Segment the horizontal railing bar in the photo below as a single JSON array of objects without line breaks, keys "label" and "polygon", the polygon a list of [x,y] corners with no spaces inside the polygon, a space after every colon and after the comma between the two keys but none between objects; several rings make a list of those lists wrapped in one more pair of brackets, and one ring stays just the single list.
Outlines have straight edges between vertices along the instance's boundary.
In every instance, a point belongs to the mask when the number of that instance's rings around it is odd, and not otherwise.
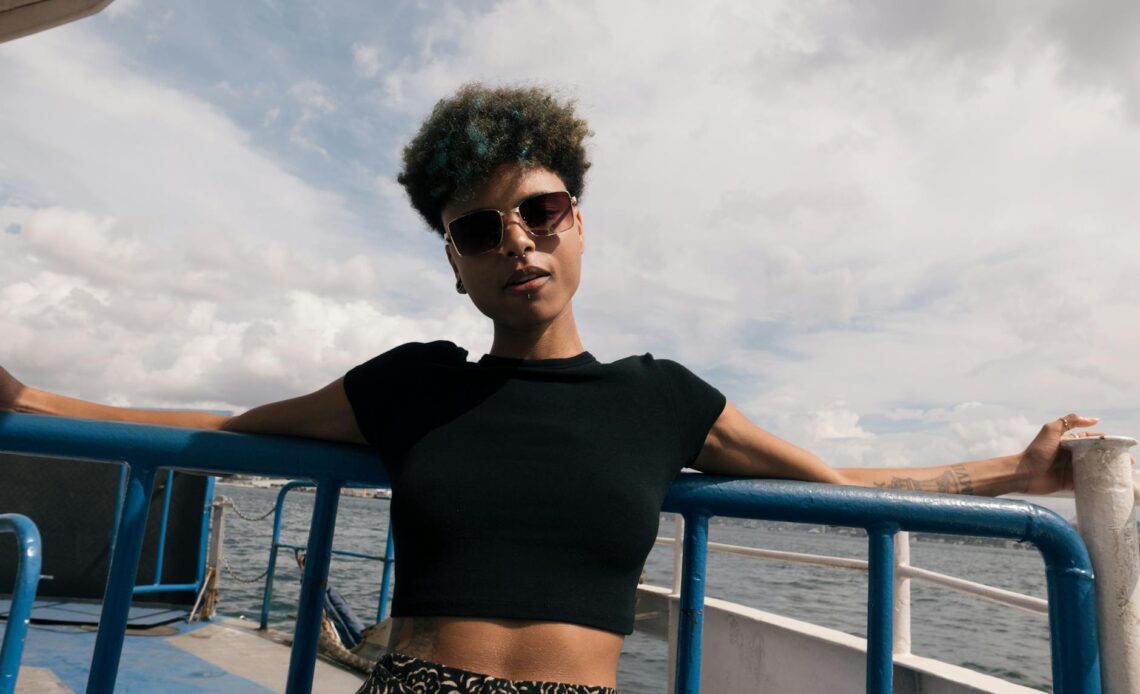
[{"label": "horizontal railing bar", "polygon": [[133,591],[134,595],[171,592],[191,592],[195,593],[200,590],[200,585],[195,582],[190,584],[156,584],[138,585],[134,586]]},{"label": "horizontal railing bar", "polygon": [[[335,555],[346,556],[383,562],[387,559],[382,556],[371,555],[345,550],[334,550],[330,552]],[[305,546],[282,543],[279,542],[275,545],[280,548],[284,548],[296,550],[307,548]]]},{"label": "horizontal railing bar", "polygon": [[225,475],[230,474],[274,475],[286,478],[344,480],[371,487],[391,487],[384,466],[377,464],[377,453],[366,446],[283,436],[252,435],[229,432],[174,428],[130,423],[83,420],[9,413],[0,413],[0,428],[4,452],[116,463],[129,462],[132,469],[144,467],[154,470],[166,468]]},{"label": "horizontal railing bar", "polygon": [[[721,543],[709,542],[707,547],[714,552],[781,560],[789,562],[866,571],[868,563],[864,560],[843,558],[839,557],[756,548]],[[656,539],[656,544],[675,544],[675,538],[660,536]]]},{"label": "horizontal railing bar", "polygon": [[942,586],[988,599],[998,603],[1028,610],[1037,613],[1048,614],[1048,601],[1044,599],[944,574],[913,566],[905,565],[898,568],[899,573],[907,577],[922,579]]},{"label": "horizontal railing bar", "polygon": [[[1048,614],[1048,601],[1043,599],[909,565],[901,565],[897,567],[900,576],[919,579],[940,585],[947,588],[989,599],[1000,604],[1025,609],[1035,613]],[[793,563],[861,571],[868,571],[866,560],[757,548],[720,543],[708,542],[709,550],[714,552],[769,559]],[[674,545],[675,538],[658,535],[656,545]]]}]

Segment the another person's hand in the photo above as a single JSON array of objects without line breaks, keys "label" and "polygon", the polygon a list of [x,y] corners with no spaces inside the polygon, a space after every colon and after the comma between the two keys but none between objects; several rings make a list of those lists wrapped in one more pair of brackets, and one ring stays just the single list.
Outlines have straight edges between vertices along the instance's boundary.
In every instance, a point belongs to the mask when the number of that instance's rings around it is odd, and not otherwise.
[{"label": "another person's hand", "polygon": [[1072,435],[1071,430],[1095,425],[1100,420],[1072,413],[1065,416],[1046,423],[1021,456],[1018,470],[1026,476],[1025,494],[1048,494],[1059,490],[1073,489],[1073,479],[1070,453],[1060,445],[1062,440],[1083,436],[1099,436],[1100,432],[1083,432]]},{"label": "another person's hand", "polygon": [[19,381],[14,377],[4,368],[0,366],[0,411],[10,411],[15,410],[18,397],[25,389],[24,384]]}]

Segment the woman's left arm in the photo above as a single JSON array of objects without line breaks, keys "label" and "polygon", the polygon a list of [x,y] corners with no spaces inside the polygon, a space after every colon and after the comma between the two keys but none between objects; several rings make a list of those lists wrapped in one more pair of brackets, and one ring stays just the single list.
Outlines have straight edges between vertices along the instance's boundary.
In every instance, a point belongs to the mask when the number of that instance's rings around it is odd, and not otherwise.
[{"label": "woman's left arm", "polygon": [[1098,420],[1073,414],[1045,424],[1027,448],[1020,453],[993,458],[941,466],[910,468],[833,468],[811,453],[778,438],[751,422],[731,404],[727,404],[706,438],[705,444],[693,467],[706,473],[739,476],[790,479],[887,488],[995,496],[1008,493],[1026,493],[1043,494],[1072,487],[1070,456],[1059,444],[1069,429],[1093,426]]}]

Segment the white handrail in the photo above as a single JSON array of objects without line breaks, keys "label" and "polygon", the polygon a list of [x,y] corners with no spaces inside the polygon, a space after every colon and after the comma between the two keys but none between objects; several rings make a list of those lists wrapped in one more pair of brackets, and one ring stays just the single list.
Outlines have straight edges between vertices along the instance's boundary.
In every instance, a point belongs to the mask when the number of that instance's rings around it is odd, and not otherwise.
[{"label": "white handrail", "polygon": [[[1000,604],[1021,608],[1032,612],[1044,614],[1048,612],[1048,602],[1043,599],[909,565],[905,564],[896,567],[896,571],[902,576],[934,583],[958,591],[989,599]],[[812,565],[851,570],[868,571],[866,560],[749,547],[713,542],[708,542],[709,551],[714,552],[771,559],[791,563]],[[676,538],[659,535],[655,544],[676,545]]]},{"label": "white handrail", "polygon": [[1138,444],[1133,438],[1114,436],[1099,436],[1069,440],[1063,444],[1071,453],[1079,530],[1088,549],[1096,578],[1097,621],[1100,649],[1101,674],[1104,690],[1108,694],[1140,692],[1140,550],[1136,525],[1134,476],[1129,448]]},{"label": "white handrail", "polygon": [[951,589],[985,598],[1004,605],[1021,608],[1035,613],[1048,614],[1048,602],[1044,599],[992,586],[913,566],[899,568],[900,573],[909,577],[934,583]]},{"label": "white handrail", "polygon": [[894,655],[911,654],[912,645],[911,636],[911,593],[910,588],[911,576],[903,570],[910,568],[910,532],[900,531],[894,535],[894,557],[892,621],[892,651]]}]

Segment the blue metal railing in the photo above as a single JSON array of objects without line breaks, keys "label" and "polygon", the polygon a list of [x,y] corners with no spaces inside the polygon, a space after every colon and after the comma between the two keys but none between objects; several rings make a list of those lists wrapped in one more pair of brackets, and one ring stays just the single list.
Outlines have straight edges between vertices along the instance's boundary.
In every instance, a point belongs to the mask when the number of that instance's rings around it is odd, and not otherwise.
[{"label": "blue metal railing", "polygon": [[[698,693],[708,521],[714,515],[866,527],[871,543],[869,594],[867,691],[889,693],[891,684],[891,539],[897,529],[1012,538],[1035,544],[1046,560],[1055,692],[1062,694],[1096,694],[1100,689],[1093,578],[1088,556],[1078,534],[1057,515],[1027,503],[776,481],[739,480],[685,473],[672,486],[663,509],[684,515],[686,522],[680,629],[677,641],[676,691]],[[389,479],[371,451],[363,447],[280,437],[265,437],[0,413],[0,450],[112,461],[128,461],[130,471],[119,536],[116,540],[87,692],[108,694],[113,690],[145,524],[146,504],[158,467],[311,479],[317,486],[286,692],[308,692],[311,688],[339,491],[348,482],[387,488]]]},{"label": "blue metal railing", "polygon": [[[282,486],[277,496],[274,511],[274,523],[260,615],[259,630],[267,629],[279,548],[299,550],[300,546],[280,541],[283,518],[284,503],[287,495],[294,489],[312,487],[313,483],[302,481],[292,481]],[[394,560],[392,527],[389,523],[384,556],[378,556],[344,550],[332,549],[330,554],[383,562],[381,586],[375,622],[380,623],[386,616],[389,591],[391,581],[392,565]],[[365,485],[345,484],[346,487],[360,487]]]},{"label": "blue metal railing", "polygon": [[40,535],[36,526],[28,517],[20,514],[1,514],[0,519],[0,534],[13,533],[16,537],[19,555],[16,578],[2,644],[0,648],[0,694],[12,694],[15,690],[25,638],[40,576],[42,556]]},{"label": "blue metal railing", "polygon": [[676,692],[699,692],[700,662],[700,636],[702,625],[708,522],[713,515],[866,528],[868,534],[869,563],[867,658],[867,693],[884,694],[891,692],[892,662],[893,535],[900,530],[1006,538],[1032,543],[1041,552],[1046,566],[1054,692],[1061,694],[1101,692],[1093,574],[1086,548],[1075,530],[1057,514],[1026,502],[769,480],[761,482],[687,473],[673,484],[663,508],[683,515],[685,523],[681,613],[677,642]]},{"label": "blue metal railing", "polygon": [[[201,591],[205,577],[206,554],[208,541],[209,513],[215,490],[216,478],[212,476],[207,477],[203,503],[203,509],[199,534],[199,543],[196,567],[196,577],[194,583],[163,583],[162,578],[165,562],[168,524],[174,479],[174,469],[167,469],[165,475],[162,506],[155,563],[155,574],[152,582],[147,584],[136,584],[133,589],[133,595],[175,592],[188,592],[196,594]],[[124,466],[117,493],[118,502],[115,513],[115,525],[112,538],[117,534],[118,523],[125,498],[123,493],[127,477],[127,468]]]}]

